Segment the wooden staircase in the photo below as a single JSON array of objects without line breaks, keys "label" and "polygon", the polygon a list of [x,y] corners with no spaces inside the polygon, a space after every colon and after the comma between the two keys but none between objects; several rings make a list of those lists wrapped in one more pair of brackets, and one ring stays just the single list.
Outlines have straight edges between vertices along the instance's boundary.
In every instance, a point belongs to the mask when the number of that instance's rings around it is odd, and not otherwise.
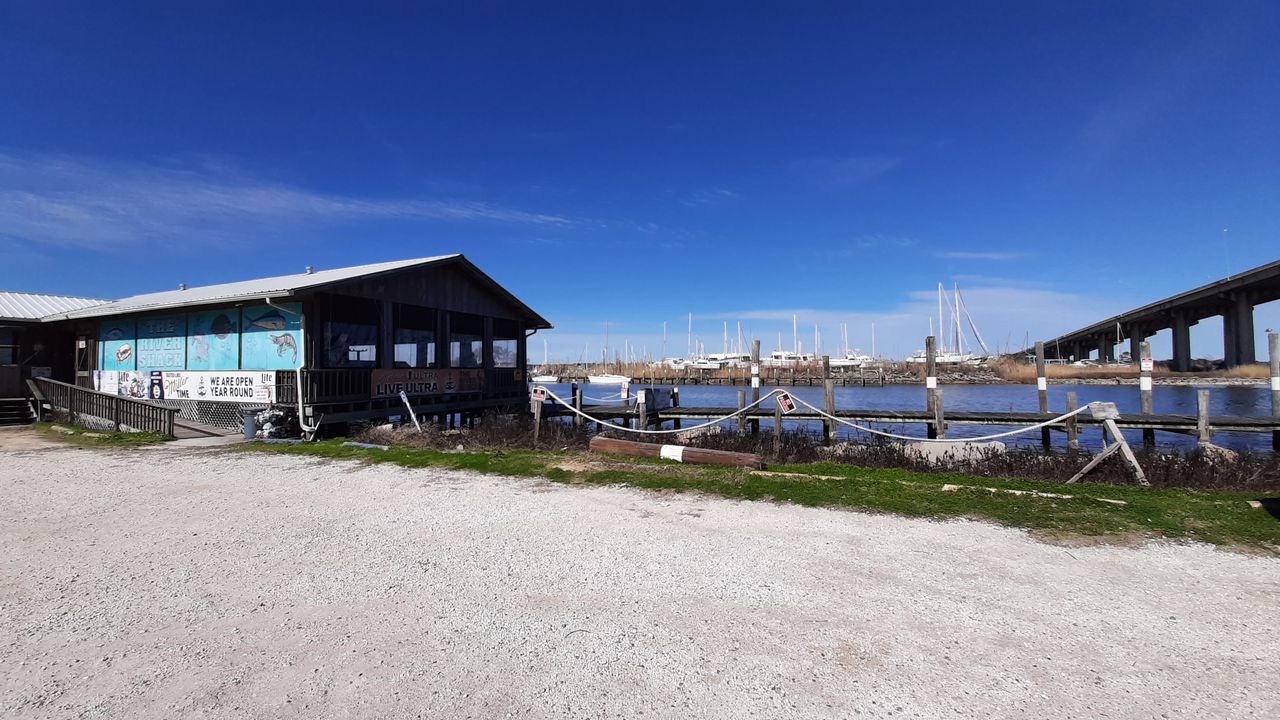
[{"label": "wooden staircase", "polygon": [[35,419],[28,398],[17,397],[19,398],[0,398],[0,426],[19,425],[31,424]]}]

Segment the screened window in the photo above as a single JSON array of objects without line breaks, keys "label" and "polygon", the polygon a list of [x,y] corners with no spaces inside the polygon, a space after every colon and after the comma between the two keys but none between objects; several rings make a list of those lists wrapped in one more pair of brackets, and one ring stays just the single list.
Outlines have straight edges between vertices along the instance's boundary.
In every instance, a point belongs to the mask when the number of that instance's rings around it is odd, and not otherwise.
[{"label": "screened window", "polygon": [[500,368],[516,368],[518,363],[518,339],[521,333],[519,325],[515,322],[500,320],[493,320],[493,358],[494,366]]},{"label": "screened window", "polygon": [[479,368],[484,367],[483,317],[455,312],[451,317],[450,326],[450,366],[457,368]]},{"label": "screened window", "polygon": [[374,367],[377,362],[377,326],[370,324],[330,321],[325,324],[326,354],[328,367]]},{"label": "screened window", "polygon": [[396,305],[395,312],[394,354],[393,359],[395,367],[410,367],[417,368],[434,367],[436,360],[436,311],[425,308],[405,305]]}]

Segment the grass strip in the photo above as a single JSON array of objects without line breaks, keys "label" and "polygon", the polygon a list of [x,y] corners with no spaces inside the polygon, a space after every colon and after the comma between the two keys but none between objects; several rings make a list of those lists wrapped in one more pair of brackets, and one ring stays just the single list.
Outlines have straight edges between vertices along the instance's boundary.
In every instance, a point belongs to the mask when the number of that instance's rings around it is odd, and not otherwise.
[{"label": "grass strip", "polygon": [[69,425],[44,422],[37,422],[31,426],[46,437],[76,446],[96,448],[128,448],[154,444],[169,441],[168,437],[162,433],[150,432],[128,432],[96,431]]},{"label": "grass strip", "polygon": [[[1066,485],[1025,480],[1007,480],[943,473],[920,473],[896,469],[864,468],[834,463],[775,466],[776,474],[754,474],[746,469],[675,464],[660,460],[519,449],[458,452],[393,446],[387,451],[341,445],[341,439],[314,443],[279,445],[252,443],[237,447],[245,451],[264,452],[394,464],[406,467],[438,467],[526,477],[541,477],[562,483],[599,485],[618,484],[658,491],[697,492],[740,500],[759,500],[897,514],[910,517],[979,519],[1068,539],[1075,537],[1111,539],[1160,538],[1193,540],[1224,546],[1244,547],[1280,555],[1280,520],[1248,503],[1257,496],[1244,493],[1087,484]],[[943,491],[943,485],[966,485],[961,491]],[[1125,504],[1098,502],[1095,498],[1117,499]],[[1073,495],[1069,498],[1040,496],[1033,493]],[[1000,491],[1028,491],[1026,495]]]}]

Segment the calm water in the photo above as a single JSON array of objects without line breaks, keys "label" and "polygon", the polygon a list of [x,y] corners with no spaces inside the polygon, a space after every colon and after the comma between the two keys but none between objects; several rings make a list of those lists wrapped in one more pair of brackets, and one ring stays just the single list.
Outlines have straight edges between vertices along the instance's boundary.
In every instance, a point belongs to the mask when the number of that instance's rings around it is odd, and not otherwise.
[{"label": "calm water", "polygon": [[[1035,411],[1039,408],[1035,385],[942,385],[946,410],[1001,411]],[[836,403],[839,408],[891,409],[925,409],[925,388],[921,385],[892,385],[883,387],[836,387]],[[1066,412],[1066,393],[1075,391],[1081,404],[1093,401],[1115,402],[1121,413],[1140,413],[1140,396],[1137,386],[1064,385],[1050,385],[1048,390],[1050,410],[1055,413]],[[1264,386],[1210,387],[1210,415],[1267,416],[1271,414],[1269,389]],[[686,406],[735,408],[737,404],[737,392],[743,387],[691,385],[680,388],[681,404]],[[1153,399],[1156,414],[1196,415],[1197,387],[1155,386]],[[1214,443],[1235,449],[1271,450],[1270,433],[1221,433],[1214,435]],[[952,425],[946,437],[976,437],[1014,429],[1010,427],[967,425]],[[1172,433],[1156,432],[1157,445],[1167,448],[1189,448],[1195,446],[1195,438]],[[818,407],[822,405],[822,387],[789,387],[784,390]],[[925,426],[920,424],[878,424],[876,429],[912,436],[925,436]],[[1081,431],[1081,445],[1097,449],[1101,443],[1101,428],[1088,427]],[[617,387],[583,385],[586,396],[603,397],[617,394]],[[1004,439],[1009,444],[1038,445],[1040,432],[1032,432]],[[841,426],[838,433],[845,438],[862,438],[866,434]],[[811,422],[788,422],[787,427],[803,426],[815,432],[820,431],[820,424]],[[548,386],[561,397],[570,398],[569,385]],[[1141,443],[1141,431],[1124,431],[1131,443]],[[1065,433],[1054,432],[1054,445],[1065,446]],[[772,408],[772,400],[766,400],[765,407]],[[763,387],[762,395],[773,388]]]}]

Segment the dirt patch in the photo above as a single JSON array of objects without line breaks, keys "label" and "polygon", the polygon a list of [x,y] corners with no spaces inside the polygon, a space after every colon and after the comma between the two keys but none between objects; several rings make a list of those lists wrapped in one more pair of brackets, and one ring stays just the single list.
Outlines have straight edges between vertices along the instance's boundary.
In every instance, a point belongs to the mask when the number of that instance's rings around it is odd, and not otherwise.
[{"label": "dirt patch", "polygon": [[66,444],[58,441],[30,427],[22,426],[0,427],[0,452],[19,452],[60,448],[65,448]]}]

